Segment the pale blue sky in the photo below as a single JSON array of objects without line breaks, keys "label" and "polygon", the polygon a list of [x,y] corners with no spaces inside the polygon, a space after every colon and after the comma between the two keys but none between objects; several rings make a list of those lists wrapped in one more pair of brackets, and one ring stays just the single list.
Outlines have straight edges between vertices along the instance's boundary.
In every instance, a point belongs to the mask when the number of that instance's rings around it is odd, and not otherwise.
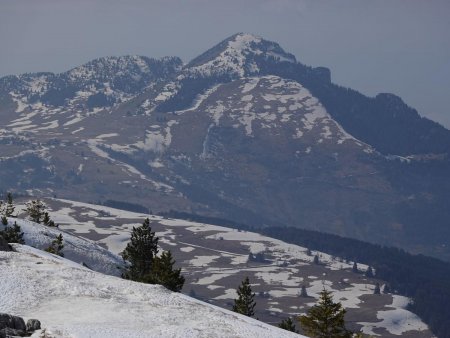
[{"label": "pale blue sky", "polygon": [[331,68],[333,81],[339,84],[351,87],[372,96],[379,92],[391,92],[400,96],[423,115],[450,127],[450,0],[444,0],[202,0],[0,0],[0,76],[19,73],[41,71],[61,72],[97,57],[111,55],[137,54],[156,57],[167,55],[178,55],[186,62],[235,32],[249,32],[280,43],[285,50],[294,54],[303,63],[315,66],[323,65]]}]

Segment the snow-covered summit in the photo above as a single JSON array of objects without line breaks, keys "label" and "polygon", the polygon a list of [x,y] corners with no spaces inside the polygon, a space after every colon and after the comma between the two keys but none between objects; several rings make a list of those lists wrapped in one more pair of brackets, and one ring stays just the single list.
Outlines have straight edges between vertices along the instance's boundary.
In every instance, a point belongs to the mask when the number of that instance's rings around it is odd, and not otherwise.
[{"label": "snow-covered summit", "polygon": [[191,74],[205,76],[225,74],[235,76],[244,76],[259,73],[259,63],[263,61],[287,62],[296,63],[295,57],[291,54],[287,53],[276,43],[271,41],[265,40],[258,36],[246,33],[238,33],[228,38],[193,60],[186,66],[186,70]]}]

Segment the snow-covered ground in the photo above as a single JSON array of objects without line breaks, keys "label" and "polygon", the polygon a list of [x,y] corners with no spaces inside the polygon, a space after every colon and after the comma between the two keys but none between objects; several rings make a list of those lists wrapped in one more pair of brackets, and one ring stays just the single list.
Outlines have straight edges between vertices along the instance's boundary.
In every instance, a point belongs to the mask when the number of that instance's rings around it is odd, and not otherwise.
[{"label": "snow-covered ground", "polygon": [[[299,337],[295,334],[202,302],[181,294],[171,292],[160,286],[137,283],[92,271],[65,259],[28,246],[14,245],[17,252],[0,252],[0,312],[6,312],[26,318],[37,318],[42,322],[42,326],[51,337],[92,338],[141,337]],[[40,333],[36,332],[32,337],[39,337]]]},{"label": "snow-covered ground", "polygon": [[[184,292],[188,293],[190,289],[219,305],[229,308],[229,302],[236,298],[236,288],[242,276],[250,276],[255,292],[267,292],[267,299],[258,298],[259,311],[267,310],[271,314],[261,319],[270,322],[278,321],[282,312],[286,316],[295,316],[305,313],[309,307],[315,304],[323,287],[330,290],[335,300],[341,302],[352,314],[362,330],[376,336],[381,328],[392,337],[412,330],[428,332],[427,327],[417,316],[405,309],[409,298],[403,297],[404,302],[399,302],[397,295],[381,295],[382,299],[373,295],[376,280],[352,273],[353,263],[316,251],[309,253],[307,248],[287,243],[252,232],[240,231],[225,227],[126,211],[93,204],[58,199],[48,200],[51,218],[60,225],[60,229],[49,228],[26,221],[18,221],[23,229],[27,243],[42,248],[50,244],[49,233],[54,237],[61,231],[68,244],[64,251],[65,255],[79,263],[84,262],[94,270],[114,275],[118,274],[117,266],[123,263],[118,255],[129,241],[131,228],[140,224],[148,216],[163,248],[171,250],[187,279]],[[263,263],[248,263],[249,252],[253,254],[263,253],[266,259]],[[306,287],[309,298],[298,298],[302,284]],[[366,315],[357,320],[359,313],[365,313],[371,312],[370,320]],[[365,271],[367,266],[358,262],[359,271]],[[316,254],[320,260],[319,266],[312,263]],[[370,303],[378,308],[370,310]],[[83,248],[77,252],[77,247]]]},{"label": "snow-covered ground", "polygon": [[[120,276],[121,272],[120,268],[123,264],[123,259],[119,256],[103,248],[94,242],[84,238],[80,238],[55,227],[49,227],[26,220],[9,218],[9,227],[16,221],[24,235],[24,239],[27,245],[43,250],[49,247],[51,243],[59,234],[63,234],[63,240],[64,246],[63,253],[65,257],[72,261],[80,264],[84,264],[92,270],[107,274]],[[3,229],[3,225],[0,224],[0,229]]]}]

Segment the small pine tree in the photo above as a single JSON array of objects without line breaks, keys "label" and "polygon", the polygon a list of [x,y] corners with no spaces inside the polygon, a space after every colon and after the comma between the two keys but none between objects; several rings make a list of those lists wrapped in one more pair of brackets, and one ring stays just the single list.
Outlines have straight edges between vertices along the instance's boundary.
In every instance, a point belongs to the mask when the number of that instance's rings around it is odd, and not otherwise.
[{"label": "small pine tree", "polygon": [[14,217],[13,214],[15,210],[15,207],[13,203],[13,198],[12,193],[8,192],[6,202],[6,204],[4,208],[4,216],[9,217]]},{"label": "small pine tree", "polygon": [[25,210],[28,215],[30,220],[36,223],[41,223],[45,214],[46,207],[44,203],[38,199],[37,200],[33,200],[30,202],[26,203],[26,208]]},{"label": "small pine tree", "polygon": [[371,278],[374,276],[373,271],[371,267],[372,266],[368,266],[368,267],[365,273],[365,276]]},{"label": "small pine tree", "polygon": [[391,292],[391,290],[388,284],[385,284],[383,289],[383,293],[386,294],[392,293]]},{"label": "small pine tree", "polygon": [[1,217],[1,221],[2,225],[7,226],[8,224],[8,220],[6,216],[4,215]]},{"label": "small pine tree", "polygon": [[46,225],[49,223],[50,219],[48,212],[44,212],[43,218],[42,221],[43,224]]},{"label": "small pine tree", "polygon": [[357,273],[359,272],[358,267],[356,261],[353,263],[352,272]]},{"label": "small pine tree", "polygon": [[52,253],[59,256],[64,257],[64,255],[62,252],[63,247],[64,249],[63,238],[63,237],[61,233],[60,233],[47,249],[44,250],[47,252]]},{"label": "small pine tree", "polygon": [[154,284],[158,284],[162,285],[168,289],[175,292],[180,292],[185,282],[185,278],[181,274],[181,268],[174,269],[175,262],[170,251],[163,251],[160,257],[154,257],[151,273],[143,277],[143,282]]},{"label": "small pine tree", "polygon": [[359,333],[354,333],[353,337],[351,338],[371,338],[371,336],[368,336],[361,332],[357,332]]},{"label": "small pine tree", "polygon": [[21,228],[15,221],[13,227],[10,227],[6,226],[4,230],[0,232],[0,236],[2,236],[8,243],[12,243],[25,244],[25,242],[23,238],[24,233],[21,230]]},{"label": "small pine tree", "polygon": [[280,324],[278,324],[278,327],[285,330],[297,333],[299,333],[299,332],[296,328],[294,323],[290,317],[289,317],[286,319],[282,320]]},{"label": "small pine tree", "polygon": [[234,300],[233,311],[250,317],[254,317],[254,309],[256,305],[255,300],[254,302],[255,293],[252,292],[248,276],[246,277],[238,288],[237,290],[238,298]]},{"label": "small pine tree", "polygon": [[43,218],[42,221],[43,224],[50,227],[54,227],[55,225],[54,221],[50,219],[49,213],[48,212],[44,212]]},{"label": "small pine tree", "polygon": [[319,256],[317,254],[314,256],[313,263],[317,265],[319,264]]},{"label": "small pine tree", "polygon": [[189,296],[193,298],[196,298],[197,300],[198,296],[195,291],[195,290],[191,288],[189,292]]},{"label": "small pine tree", "polygon": [[379,295],[380,293],[380,286],[378,282],[377,282],[374,289],[374,293],[375,295]]},{"label": "small pine tree", "polygon": [[308,298],[307,289],[306,291],[306,286],[304,285],[303,284],[301,288],[300,297],[306,298],[307,296]]},{"label": "small pine tree", "polygon": [[345,327],[344,318],[346,311],[339,302],[334,304],[330,291],[323,289],[320,295],[319,302],[309,310],[307,315],[300,316],[299,320],[302,328],[308,336],[315,338],[323,338],[327,337],[342,338],[350,338],[352,334]]},{"label": "small pine tree", "polygon": [[149,219],[147,218],[140,227],[133,227],[130,241],[127,245],[125,249],[121,254],[124,260],[129,262],[129,267],[123,272],[122,277],[136,281],[141,281],[152,272],[152,267],[154,259],[158,252],[158,241],[159,239],[151,229]]}]

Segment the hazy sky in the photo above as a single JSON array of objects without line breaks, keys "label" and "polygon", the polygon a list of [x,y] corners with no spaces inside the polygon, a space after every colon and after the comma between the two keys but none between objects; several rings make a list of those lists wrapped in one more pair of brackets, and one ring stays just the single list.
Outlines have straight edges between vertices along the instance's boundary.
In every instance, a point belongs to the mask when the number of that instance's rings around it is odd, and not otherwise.
[{"label": "hazy sky", "polygon": [[187,61],[236,32],[249,32],[277,42],[287,51],[293,53],[301,63],[316,66],[322,65],[331,68],[333,82],[350,87],[372,96],[380,92],[391,92],[400,96],[423,115],[435,120],[450,128],[450,0],[216,0],[0,0],[0,76],[19,73],[41,71],[61,72],[97,57],[111,55],[137,54],[156,57],[167,55],[176,55]]}]

